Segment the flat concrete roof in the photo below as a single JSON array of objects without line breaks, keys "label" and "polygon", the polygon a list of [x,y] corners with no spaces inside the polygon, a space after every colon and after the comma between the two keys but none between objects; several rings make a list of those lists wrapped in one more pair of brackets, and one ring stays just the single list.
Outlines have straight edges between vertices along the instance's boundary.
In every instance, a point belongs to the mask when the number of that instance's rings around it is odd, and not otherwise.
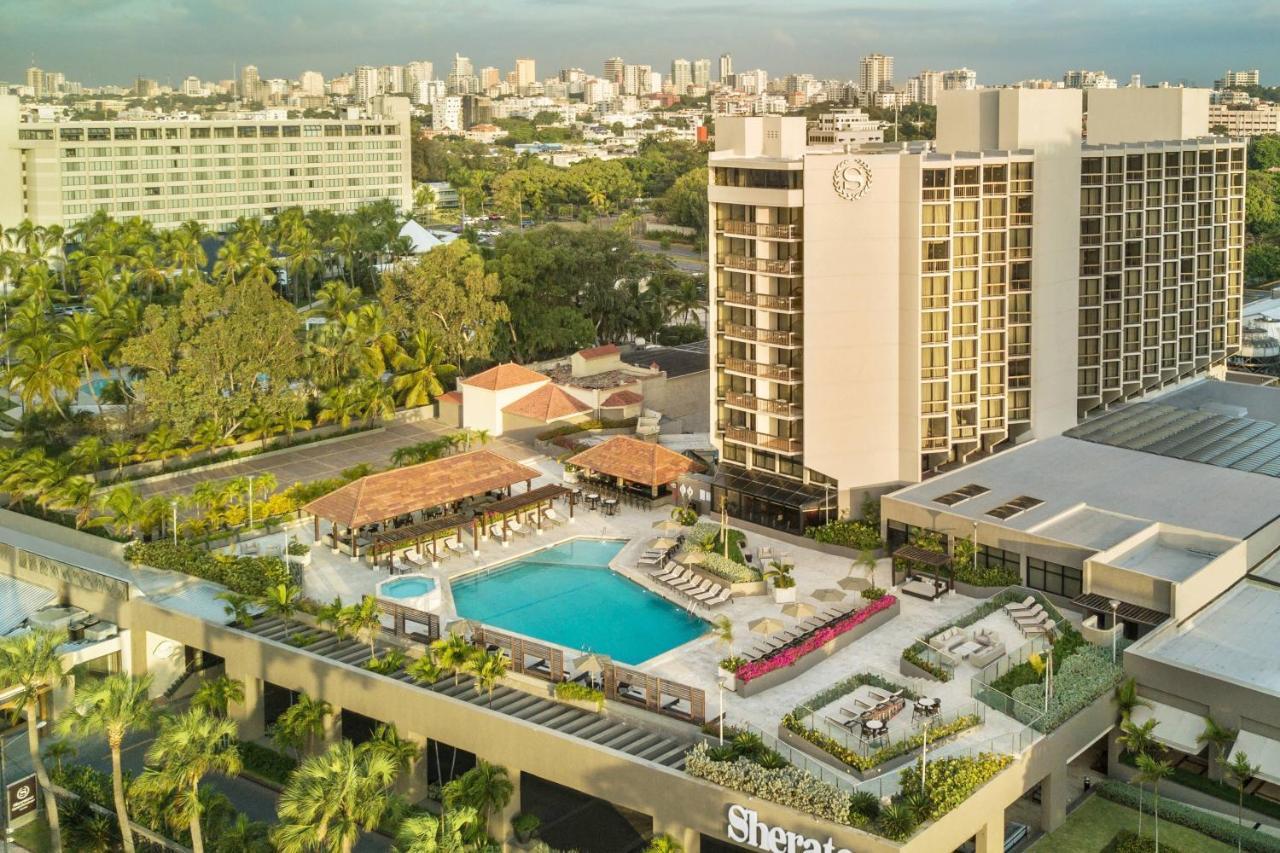
[{"label": "flat concrete roof", "polygon": [[1206,380],[1187,385],[1160,397],[1159,402],[1182,409],[1195,410],[1205,409],[1213,411],[1223,407],[1245,409],[1243,416],[1253,419],[1280,422],[1280,388],[1233,382]]},{"label": "flat concrete roof", "polygon": [[1276,653],[1274,638],[1280,626],[1280,586],[1246,579],[1175,629],[1152,638],[1149,644],[1141,644],[1140,652],[1143,656],[1177,665],[1280,696],[1280,657]]},{"label": "flat concrete roof", "polygon": [[1111,561],[1113,565],[1144,575],[1177,583],[1187,580],[1215,559],[1217,554],[1162,541],[1158,535]]},{"label": "flat concrete roof", "polygon": [[[893,493],[890,497],[933,511],[1023,531],[1030,531],[1069,544],[1094,549],[1115,544],[1145,525],[1125,523],[1124,518],[1159,522],[1243,540],[1280,515],[1280,479],[1055,435],[1025,444]],[[1039,499],[1044,503],[1003,520],[986,513],[1022,495]],[[986,493],[949,507],[933,500],[968,483],[987,487]],[[1078,515],[1083,506],[1094,512]]]}]

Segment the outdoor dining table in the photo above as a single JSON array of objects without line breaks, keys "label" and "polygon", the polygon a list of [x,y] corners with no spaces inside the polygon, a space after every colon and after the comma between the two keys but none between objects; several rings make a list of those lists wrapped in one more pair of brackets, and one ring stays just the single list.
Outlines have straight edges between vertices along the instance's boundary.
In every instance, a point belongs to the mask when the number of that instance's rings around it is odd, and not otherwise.
[{"label": "outdoor dining table", "polygon": [[605,498],[602,502],[602,508],[605,513],[611,516],[615,514],[617,508],[618,502],[617,498]]},{"label": "outdoor dining table", "polygon": [[595,510],[600,501],[600,494],[592,492],[586,494],[584,497],[590,509]]},{"label": "outdoor dining table", "polygon": [[868,737],[872,739],[876,739],[884,736],[887,732],[887,725],[883,720],[877,719],[868,719],[863,722],[862,726]]}]

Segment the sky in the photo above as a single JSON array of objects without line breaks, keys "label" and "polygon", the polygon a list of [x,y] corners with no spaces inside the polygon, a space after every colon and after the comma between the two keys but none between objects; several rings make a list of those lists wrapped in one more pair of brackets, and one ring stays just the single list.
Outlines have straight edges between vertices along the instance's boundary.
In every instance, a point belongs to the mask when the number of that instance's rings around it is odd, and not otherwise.
[{"label": "sky", "polygon": [[859,55],[876,52],[894,55],[899,83],[922,69],[975,68],[981,84],[1059,77],[1069,68],[1103,69],[1123,82],[1137,72],[1149,83],[1164,80],[1210,85],[1224,70],[1262,67],[1264,85],[1280,79],[1274,60],[1280,37],[1280,2],[1273,0],[950,0],[475,0],[0,0],[0,79],[19,83],[29,62],[90,85],[127,84],[140,75],[175,84],[190,73],[205,79],[229,79],[235,66],[256,63],[262,77],[293,77],[310,68],[331,76],[364,64],[400,64],[417,59],[432,60],[442,78],[455,51],[472,58],[476,69],[491,64],[508,71],[517,56],[536,58],[539,78],[573,66],[599,75],[604,58],[616,55],[667,74],[672,57],[698,58],[733,53],[735,69],[765,68],[774,76],[807,71],[821,78],[854,79]]}]

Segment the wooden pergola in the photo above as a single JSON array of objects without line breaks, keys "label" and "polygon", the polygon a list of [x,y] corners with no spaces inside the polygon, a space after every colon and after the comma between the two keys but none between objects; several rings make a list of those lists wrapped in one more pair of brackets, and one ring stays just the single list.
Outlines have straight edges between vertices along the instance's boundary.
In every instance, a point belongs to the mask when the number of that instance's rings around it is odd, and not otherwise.
[{"label": "wooden pergola", "polygon": [[912,545],[904,545],[893,552],[892,558],[895,564],[900,561],[922,568],[931,575],[935,581],[945,581],[949,590],[953,587],[952,572],[947,571],[944,578],[943,570],[949,569],[951,561],[949,556],[942,552],[927,549]]},{"label": "wooden pergola", "polygon": [[651,497],[658,497],[660,489],[667,487],[694,468],[694,462],[681,454],[657,444],[619,435],[615,436],[568,459],[566,463],[615,480],[620,488],[632,486],[648,489]]},{"label": "wooden pergola", "polygon": [[373,535],[369,553],[375,563],[381,554],[389,555],[400,549],[414,548],[420,556],[423,552],[423,543],[427,545],[433,563],[439,563],[439,540],[450,535],[455,535],[461,543],[463,529],[471,524],[470,520],[460,513],[383,531]]},{"label": "wooden pergola", "polygon": [[483,527],[487,530],[491,519],[502,518],[504,533],[509,533],[508,521],[512,516],[528,511],[537,511],[539,528],[544,523],[546,510],[559,498],[567,496],[569,518],[573,517],[575,502],[572,490],[560,484],[549,484],[485,505],[481,510]]},{"label": "wooden pergola", "polygon": [[[444,508],[446,514],[456,514],[462,501],[491,493],[510,496],[514,485],[524,481],[527,491],[541,472],[489,450],[483,449],[370,475],[347,484],[305,505],[302,509],[314,516],[315,540],[320,540],[320,519],[331,521],[335,551],[340,540],[350,540],[352,558],[360,556],[359,534],[373,535],[386,532],[399,520],[401,527],[413,525],[415,513],[423,514]],[[419,518],[424,524],[431,519]]]}]

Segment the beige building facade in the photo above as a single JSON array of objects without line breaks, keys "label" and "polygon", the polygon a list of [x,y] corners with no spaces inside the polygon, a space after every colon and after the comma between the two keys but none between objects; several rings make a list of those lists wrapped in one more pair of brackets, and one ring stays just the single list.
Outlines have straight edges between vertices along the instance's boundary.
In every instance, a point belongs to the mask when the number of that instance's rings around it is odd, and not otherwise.
[{"label": "beige building facade", "polygon": [[0,222],[10,227],[27,218],[36,224],[69,227],[101,210],[116,218],[140,217],[160,227],[171,227],[192,219],[212,229],[226,228],[241,216],[268,218],[288,207],[350,212],[365,204],[389,199],[401,211],[412,207],[409,104],[407,98],[375,97],[366,116],[358,119],[101,121],[21,122],[17,97],[0,96]]},{"label": "beige building facade", "polygon": [[[1082,92],[1009,89],[941,92],[936,145],[807,146],[803,121],[784,117],[719,121],[710,177],[713,385],[713,434],[728,478],[715,497],[734,517],[795,532],[899,484],[915,482],[1031,437],[1058,434],[1092,411],[1217,368],[1238,343],[1243,251],[1243,145],[1207,136],[1207,92],[1188,90],[1091,91],[1088,140]],[[1146,127],[1178,135],[1170,141],[1143,141]],[[770,496],[789,488],[789,505]]]}]

